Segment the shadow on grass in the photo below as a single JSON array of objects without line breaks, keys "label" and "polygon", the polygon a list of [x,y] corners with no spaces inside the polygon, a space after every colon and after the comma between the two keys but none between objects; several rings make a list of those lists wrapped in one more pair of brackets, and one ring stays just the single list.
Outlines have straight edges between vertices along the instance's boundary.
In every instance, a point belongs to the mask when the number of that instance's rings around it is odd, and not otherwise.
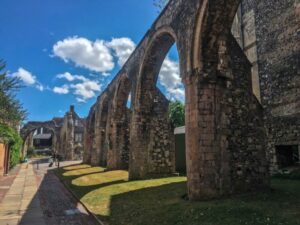
[{"label": "shadow on grass", "polygon": [[[266,192],[245,194],[224,199],[201,202],[191,202],[187,201],[182,198],[186,193],[186,182],[181,178],[172,177],[166,178],[135,181],[125,181],[123,176],[119,177],[116,171],[90,173],[66,177],[63,178],[69,187],[89,208],[92,211],[96,214],[99,219],[110,225],[151,225],[155,224],[168,225],[240,225],[244,224],[253,225],[300,225],[300,180],[291,180],[273,179],[272,184],[272,191]],[[84,182],[93,180],[101,183],[93,185]],[[67,171],[61,170],[62,174]]]},{"label": "shadow on grass", "polygon": [[246,224],[253,225],[277,225],[281,224],[290,225],[300,225],[300,181],[290,181],[283,183],[277,180],[273,182],[273,192],[253,193],[232,197],[226,199],[198,202],[189,202],[180,197],[186,193],[186,182],[173,183],[156,187],[147,188],[111,196],[110,207],[110,213],[109,217],[97,216],[102,220],[111,225],[151,225],[155,224],[168,225],[238,225]]}]

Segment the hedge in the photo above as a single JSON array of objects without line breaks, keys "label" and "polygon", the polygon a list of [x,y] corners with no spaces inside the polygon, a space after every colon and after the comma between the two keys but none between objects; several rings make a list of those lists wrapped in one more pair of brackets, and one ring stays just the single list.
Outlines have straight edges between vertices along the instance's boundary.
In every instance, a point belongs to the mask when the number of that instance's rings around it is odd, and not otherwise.
[{"label": "hedge", "polygon": [[20,161],[21,151],[23,142],[22,139],[18,133],[12,128],[6,125],[2,124],[0,124],[0,138],[4,140],[5,144],[8,144],[10,148],[9,147],[10,155],[10,168],[12,168],[17,165]]}]

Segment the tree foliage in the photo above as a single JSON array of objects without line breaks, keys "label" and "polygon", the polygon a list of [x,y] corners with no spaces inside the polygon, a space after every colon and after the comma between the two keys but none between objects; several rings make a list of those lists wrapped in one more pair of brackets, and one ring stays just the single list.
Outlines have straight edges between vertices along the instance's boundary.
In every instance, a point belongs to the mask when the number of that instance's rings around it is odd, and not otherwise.
[{"label": "tree foliage", "polygon": [[159,12],[164,8],[169,0],[153,0],[153,3],[155,7],[159,10]]},{"label": "tree foliage", "polygon": [[175,102],[170,102],[169,107],[169,119],[171,123],[174,128],[182,126],[186,125],[185,124],[185,109],[184,104],[179,101],[173,101]]},{"label": "tree foliage", "polygon": [[17,124],[26,118],[26,112],[20,102],[16,98],[16,92],[21,88],[21,84],[20,79],[19,79],[15,77],[9,77],[5,71],[5,64],[1,59],[0,61],[0,123],[9,124]]}]

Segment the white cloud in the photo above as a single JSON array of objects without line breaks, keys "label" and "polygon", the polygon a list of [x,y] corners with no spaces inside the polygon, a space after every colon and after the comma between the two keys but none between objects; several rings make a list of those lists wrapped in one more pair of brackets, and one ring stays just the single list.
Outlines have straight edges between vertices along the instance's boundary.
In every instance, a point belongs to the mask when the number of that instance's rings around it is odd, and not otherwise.
[{"label": "white cloud", "polygon": [[59,94],[68,94],[69,92],[69,86],[68,85],[64,85],[60,87],[55,87],[53,88],[53,92]]},{"label": "white cloud", "polygon": [[74,89],[74,94],[78,97],[76,98],[78,102],[84,102],[87,100],[96,96],[96,92],[101,90],[101,85],[96,81],[88,80],[80,83],[74,84],[73,83],[70,87]]},{"label": "white cloud", "polygon": [[36,76],[35,76],[30,72],[26,70],[21,67],[20,67],[17,72],[13,73],[12,76],[15,77],[19,78],[21,80],[27,85],[32,85],[36,83]]},{"label": "white cloud", "polygon": [[11,74],[12,77],[16,77],[20,79],[24,84],[29,86],[33,86],[40,91],[44,91],[45,88],[44,87],[37,79],[38,78],[29,71],[21,67],[20,67],[17,72]]},{"label": "white cloud", "polygon": [[72,75],[71,73],[67,72],[66,72],[62,74],[58,74],[56,77],[60,79],[65,79],[69,81],[79,80],[84,81],[88,80],[88,79],[81,75]]},{"label": "white cloud", "polygon": [[58,74],[56,77],[60,79],[65,79],[70,82],[72,83],[70,84],[64,84],[63,86],[59,87],[55,87],[53,88],[53,92],[59,94],[67,94],[71,92],[76,96],[76,100],[79,102],[87,102],[85,101],[96,96],[96,92],[100,91],[101,90],[101,86],[97,80],[91,80],[81,75],[73,75],[68,72],[66,72],[62,74]]},{"label": "white cloud", "polygon": [[116,56],[118,59],[118,64],[121,66],[123,66],[127,60],[134,50],[135,48],[135,43],[129,38],[123,37],[125,38],[113,38],[112,41],[108,42],[107,45],[109,47],[114,50],[114,52]]},{"label": "white cloud", "polygon": [[110,71],[114,68],[114,64],[112,55],[109,48],[108,48],[103,40],[97,40],[93,42],[85,38],[74,36],[75,37],[70,37],[56,43],[53,47],[53,51],[54,55],[62,59],[66,62],[70,61],[74,62],[76,66],[82,67],[97,72],[106,73],[104,72]]},{"label": "white cloud", "polygon": [[179,73],[179,66],[178,62],[172,60],[168,57],[167,56],[162,65],[159,76],[159,81],[162,86],[164,86],[167,92],[168,97],[171,98],[183,101],[184,100],[185,92],[184,92],[181,80]]},{"label": "white cloud", "polygon": [[44,87],[42,84],[38,83],[35,87],[40,91],[44,91],[45,88]]},{"label": "white cloud", "polygon": [[73,62],[77,66],[85,68],[95,72],[100,72],[104,76],[110,75],[110,71],[114,69],[115,65],[114,61],[114,57],[115,57],[119,65],[123,66],[126,61],[134,50],[135,48],[135,43],[131,39],[126,37],[120,38],[114,38],[110,41],[107,41],[98,39],[94,42],[82,37],[73,36],[75,37],[69,37],[61,41],[58,41],[53,47],[53,56],[50,57],[56,56],[62,59],[66,62]]},{"label": "white cloud", "polygon": [[87,101],[85,99],[78,97],[75,99],[80,103],[85,103]]}]

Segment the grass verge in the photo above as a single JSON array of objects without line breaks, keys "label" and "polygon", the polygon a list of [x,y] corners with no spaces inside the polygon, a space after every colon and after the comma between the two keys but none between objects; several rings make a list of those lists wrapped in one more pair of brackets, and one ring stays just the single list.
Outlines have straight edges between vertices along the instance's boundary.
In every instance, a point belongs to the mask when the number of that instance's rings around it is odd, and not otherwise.
[{"label": "grass verge", "polygon": [[128,173],[125,171],[114,171],[104,172],[104,168],[98,167],[91,167],[87,165],[78,165],[57,169],[56,173],[69,189],[84,203],[87,208],[106,224],[115,225],[151,225],[155,224],[166,225],[280,225],[300,225],[300,180],[276,179],[272,179],[272,185],[273,191],[268,193],[248,194],[233,197],[226,199],[201,202],[189,202],[182,199],[182,197],[186,192],[186,177],[171,177],[138,181],[128,181]]}]

